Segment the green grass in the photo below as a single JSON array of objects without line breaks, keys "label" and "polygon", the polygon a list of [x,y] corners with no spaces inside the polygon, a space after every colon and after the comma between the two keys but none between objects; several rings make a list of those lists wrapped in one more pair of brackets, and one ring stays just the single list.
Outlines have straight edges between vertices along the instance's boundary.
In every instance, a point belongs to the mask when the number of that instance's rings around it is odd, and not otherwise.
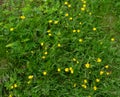
[{"label": "green grass", "polygon": [[66,0],[68,1],[62,0],[23,0],[25,1],[15,0],[6,1],[0,6],[0,69],[0,83],[1,97],[120,97],[120,72],[119,74],[120,68],[120,31],[120,2],[117,0],[85,0]]}]

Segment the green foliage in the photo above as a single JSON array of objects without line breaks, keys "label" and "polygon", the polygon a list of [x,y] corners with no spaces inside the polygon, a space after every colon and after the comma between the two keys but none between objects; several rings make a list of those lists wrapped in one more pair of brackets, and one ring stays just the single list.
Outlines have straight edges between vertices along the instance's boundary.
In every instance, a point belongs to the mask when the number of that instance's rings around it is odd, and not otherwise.
[{"label": "green foliage", "polygon": [[[2,96],[5,97],[75,97],[110,97],[117,96],[116,89],[120,88],[120,83],[115,82],[115,80],[120,80],[112,78],[115,74],[117,79],[116,73],[118,64],[120,61],[119,57],[120,52],[118,50],[118,43],[119,39],[114,32],[119,30],[113,25],[117,25],[118,28],[120,24],[119,20],[117,23],[118,18],[116,15],[120,11],[113,12],[114,9],[119,7],[119,1],[115,6],[113,10],[112,3],[116,2],[109,0],[98,0],[100,1],[92,0],[66,0],[22,0],[24,1],[16,0],[17,1],[11,0],[4,2],[0,7],[1,14],[0,15],[0,49],[1,51],[0,60],[6,59],[6,63],[0,61],[1,63],[0,69],[5,64],[9,65],[8,66],[6,74],[2,79]],[[119,86],[116,88],[112,86]],[[116,64],[116,66],[112,65]]]}]

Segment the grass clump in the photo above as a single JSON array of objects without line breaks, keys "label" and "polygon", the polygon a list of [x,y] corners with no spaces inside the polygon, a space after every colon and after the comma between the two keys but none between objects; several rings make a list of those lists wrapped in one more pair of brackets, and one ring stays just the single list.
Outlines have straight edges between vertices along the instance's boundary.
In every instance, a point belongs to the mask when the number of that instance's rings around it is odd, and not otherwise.
[{"label": "grass clump", "polygon": [[[0,28],[1,51],[2,53],[0,57],[2,61],[4,58],[8,65],[6,75],[2,77],[6,80],[2,80],[2,95],[5,97],[68,97],[104,97],[112,97],[117,95],[115,88],[112,89],[113,86],[119,86],[120,84],[113,81],[115,81],[112,75],[114,71],[114,63],[120,60],[119,57],[115,54],[118,48],[116,47],[117,41],[116,37],[113,32],[117,29],[114,26],[106,25],[103,16],[109,16],[109,13],[114,9],[108,10],[110,5],[111,7],[111,2],[107,1],[102,1],[76,0],[75,1],[71,0],[67,1],[63,0],[27,0],[21,1],[7,1],[1,6],[0,23],[1,30]],[[105,14],[102,10],[106,4],[109,4],[105,10],[104,8]],[[115,16],[111,15],[113,19],[111,20],[116,20]],[[4,65],[1,60],[1,68]],[[111,22],[109,19],[106,21]],[[117,58],[118,60],[116,61],[115,58]],[[103,4],[103,6],[100,5]],[[115,85],[114,84],[119,84]]]}]

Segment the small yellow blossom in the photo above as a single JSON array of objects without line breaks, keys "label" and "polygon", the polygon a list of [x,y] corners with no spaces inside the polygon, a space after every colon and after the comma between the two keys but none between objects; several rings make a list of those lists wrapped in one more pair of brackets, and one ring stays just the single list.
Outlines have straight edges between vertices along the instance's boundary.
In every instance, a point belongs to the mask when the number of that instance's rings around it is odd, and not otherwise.
[{"label": "small yellow blossom", "polygon": [[86,89],[88,87],[84,84],[80,86],[82,86],[82,87]]},{"label": "small yellow blossom", "polygon": [[105,72],[101,70],[100,73],[100,75],[103,75],[104,73]]},{"label": "small yellow blossom", "polygon": [[98,30],[94,27],[93,30],[94,31]]},{"label": "small yellow blossom", "polygon": [[47,35],[52,36],[52,34],[50,33]]},{"label": "small yellow blossom", "polygon": [[90,68],[90,64],[88,63],[86,64],[85,65],[86,68]]},{"label": "small yellow blossom", "polygon": [[69,68],[65,68],[65,72],[69,72]]},{"label": "small yellow blossom", "polygon": [[17,88],[17,84],[14,84],[14,88]]},{"label": "small yellow blossom", "polygon": [[86,5],[86,4],[84,4],[83,6],[85,9]]},{"label": "small yellow blossom", "polygon": [[93,90],[95,90],[96,92],[97,88],[96,85],[95,87],[94,85]]},{"label": "small yellow blossom", "polygon": [[69,20],[72,20],[74,18],[70,17]]},{"label": "small yellow blossom", "polygon": [[91,11],[90,13],[89,11],[89,15],[92,15]]},{"label": "small yellow blossom", "polygon": [[86,9],[83,7],[82,6],[81,11],[84,11]]},{"label": "small yellow blossom", "polygon": [[108,69],[109,67],[110,66],[106,65],[105,68]]},{"label": "small yellow blossom", "polygon": [[103,60],[101,58],[97,58],[96,62],[97,61],[99,63]]},{"label": "small yellow blossom", "polygon": [[50,30],[46,31],[49,33],[52,31]]},{"label": "small yellow blossom", "polygon": [[80,40],[78,41],[82,43],[83,41],[83,39],[78,39]]},{"label": "small yellow blossom", "polygon": [[115,38],[111,38],[111,41],[114,42],[115,40]]},{"label": "small yellow blossom", "polygon": [[85,78],[84,83],[86,84],[88,82]]},{"label": "small yellow blossom", "polygon": [[43,53],[46,55],[49,53],[47,51]]},{"label": "small yellow blossom", "polygon": [[80,31],[78,28],[77,32],[79,33]]},{"label": "small yellow blossom", "polygon": [[57,71],[60,72],[61,70],[62,69],[58,68]]},{"label": "small yellow blossom", "polygon": [[21,19],[25,19],[25,16],[20,16]]},{"label": "small yellow blossom", "polygon": [[8,97],[12,97],[11,93]]},{"label": "small yellow blossom", "polygon": [[69,3],[68,7],[70,8],[71,6]]},{"label": "small yellow blossom", "polygon": [[41,44],[42,47],[44,44],[43,42],[39,44]]},{"label": "small yellow blossom", "polygon": [[30,84],[31,82],[32,81],[28,81],[27,84]]},{"label": "small yellow blossom", "polygon": [[45,59],[47,57],[43,56],[42,55],[42,59]]},{"label": "small yellow blossom", "polygon": [[73,68],[71,71],[70,69],[71,74],[75,73],[74,72]]},{"label": "small yellow blossom", "polygon": [[65,5],[68,5],[68,2],[64,2]]},{"label": "small yellow blossom", "polygon": [[47,22],[51,23],[54,21],[50,20]]},{"label": "small yellow blossom", "polygon": [[71,59],[74,61],[76,61],[76,58]]},{"label": "small yellow blossom", "polygon": [[73,31],[74,32],[76,32],[75,28]]},{"label": "small yellow blossom", "polygon": [[61,44],[59,42],[57,46],[60,47],[61,47]]},{"label": "small yellow blossom", "polygon": [[54,21],[54,24],[58,24],[58,21]]},{"label": "small yellow blossom", "polygon": [[71,67],[69,67],[69,70],[73,70],[73,68]]},{"label": "small yellow blossom", "polygon": [[83,22],[78,23],[81,25],[82,23]]},{"label": "small yellow blossom", "polygon": [[110,75],[110,72],[106,72],[106,75]]},{"label": "small yellow blossom", "polygon": [[75,88],[77,85],[75,82],[73,86]]},{"label": "small yellow blossom", "polygon": [[97,77],[96,82],[100,82],[100,78],[99,80]]},{"label": "small yellow blossom", "polygon": [[11,88],[12,89],[15,87],[12,85]]},{"label": "small yellow blossom", "polygon": [[70,14],[66,13],[65,16],[68,17],[69,15]]},{"label": "small yellow blossom", "polygon": [[83,0],[83,3],[85,3],[87,2]]},{"label": "small yellow blossom", "polygon": [[10,31],[13,31],[14,29],[15,28],[10,28]]},{"label": "small yellow blossom", "polygon": [[79,62],[80,61],[77,61],[77,65]]},{"label": "small yellow blossom", "polygon": [[29,75],[28,78],[29,79],[33,79],[33,75]]},{"label": "small yellow blossom", "polygon": [[44,76],[48,74],[47,73],[45,70],[43,73]]}]

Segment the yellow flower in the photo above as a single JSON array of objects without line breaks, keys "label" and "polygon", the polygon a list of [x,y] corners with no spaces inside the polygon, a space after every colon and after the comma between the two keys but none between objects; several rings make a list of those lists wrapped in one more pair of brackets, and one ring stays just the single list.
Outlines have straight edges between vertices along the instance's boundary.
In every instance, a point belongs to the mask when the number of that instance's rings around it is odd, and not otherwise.
[{"label": "yellow flower", "polygon": [[70,69],[71,74],[75,73],[74,72],[73,68],[71,71]]},{"label": "yellow flower", "polygon": [[69,72],[69,68],[65,68],[65,72]]},{"label": "yellow flower", "polygon": [[97,88],[95,85],[93,88],[96,92]]},{"label": "yellow flower", "polygon": [[82,6],[81,11],[84,11],[86,9],[83,7]]},{"label": "yellow flower", "polygon": [[83,22],[78,23],[81,25],[82,23]]},{"label": "yellow flower", "polygon": [[80,31],[78,28],[77,32],[79,33]]},{"label": "yellow flower", "polygon": [[80,40],[78,41],[82,43],[83,41],[83,39],[78,39]]},{"label": "yellow flower", "polygon": [[14,88],[17,88],[17,84],[14,84]]},{"label": "yellow flower", "polygon": [[96,82],[100,82],[100,78],[99,80],[97,77]]},{"label": "yellow flower", "polygon": [[86,64],[85,65],[86,68],[90,68],[90,64],[88,63]]},{"label": "yellow flower", "polygon": [[28,78],[29,79],[33,79],[33,75],[29,75]]},{"label": "yellow flower", "polygon": [[103,75],[104,71],[101,70],[100,73],[100,75]]},{"label": "yellow flower", "polygon": [[90,13],[89,11],[89,15],[92,15],[91,11]]},{"label": "yellow flower", "polygon": [[65,16],[68,17],[69,15],[70,14],[66,13]]},{"label": "yellow flower", "polygon": [[71,6],[69,3],[68,7],[70,8]]},{"label": "yellow flower", "polygon": [[70,17],[69,20],[72,20],[74,18]]},{"label": "yellow flower", "polygon": [[85,3],[87,2],[83,0],[83,3]]},{"label": "yellow flower", "polygon": [[41,44],[42,47],[44,44],[43,42],[39,44]]},{"label": "yellow flower", "polygon": [[46,31],[49,33],[52,31],[50,30]]},{"label": "yellow flower", "polygon": [[86,89],[88,87],[84,84],[80,86],[82,86],[82,87]]},{"label": "yellow flower", "polygon": [[110,72],[106,72],[106,75],[110,75]]},{"label": "yellow flower", "polygon": [[68,2],[63,3],[66,5],[68,5]]},{"label": "yellow flower", "polygon": [[42,55],[42,59],[45,59],[47,57],[43,56]]},{"label": "yellow flower", "polygon": [[98,30],[94,27],[93,30],[94,31]]},{"label": "yellow flower", "polygon": [[75,28],[73,31],[74,32],[76,32]]},{"label": "yellow flower", "polygon": [[86,5],[86,4],[84,4],[83,6],[85,9]]},{"label": "yellow flower", "polygon": [[73,86],[75,88],[77,85],[75,82]]},{"label": "yellow flower", "polygon": [[97,62],[99,63],[103,60],[101,58],[97,58]]},{"label": "yellow flower", "polygon": [[58,21],[54,21],[54,24],[58,24]]},{"label": "yellow flower", "polygon": [[43,73],[44,76],[48,74],[47,73],[45,70]]},{"label": "yellow flower", "polygon": [[58,68],[57,71],[60,72],[61,70],[62,69]]},{"label": "yellow flower", "polygon": [[28,81],[27,84],[30,84],[31,82],[32,81]]},{"label": "yellow flower", "polygon": [[79,62],[80,61],[77,61],[77,65]]},{"label": "yellow flower", "polygon": [[12,89],[15,87],[11,86],[11,90]]},{"label": "yellow flower", "polygon": [[52,34],[50,33],[47,35],[52,36]]},{"label": "yellow flower", "polygon": [[20,16],[21,19],[25,19],[25,16]]},{"label": "yellow flower", "polygon": [[54,21],[50,20],[47,22],[51,23]]},{"label": "yellow flower", "polygon": [[49,53],[47,51],[43,54],[47,55]]},{"label": "yellow flower", "polygon": [[10,31],[13,31],[14,29],[15,28],[10,28]]},{"label": "yellow flower", "polygon": [[109,67],[110,66],[106,65],[105,68],[108,69]]},{"label": "yellow flower", "polygon": [[115,38],[111,38],[111,41],[114,42],[115,40]]},{"label": "yellow flower", "polygon": [[86,84],[88,82],[85,78],[84,83]]},{"label": "yellow flower", "polygon": [[57,46],[60,47],[61,47],[61,44],[59,42]]},{"label": "yellow flower", "polygon": [[8,97],[12,97],[11,93]]},{"label": "yellow flower", "polygon": [[76,61],[76,59],[74,58],[71,60]]}]

